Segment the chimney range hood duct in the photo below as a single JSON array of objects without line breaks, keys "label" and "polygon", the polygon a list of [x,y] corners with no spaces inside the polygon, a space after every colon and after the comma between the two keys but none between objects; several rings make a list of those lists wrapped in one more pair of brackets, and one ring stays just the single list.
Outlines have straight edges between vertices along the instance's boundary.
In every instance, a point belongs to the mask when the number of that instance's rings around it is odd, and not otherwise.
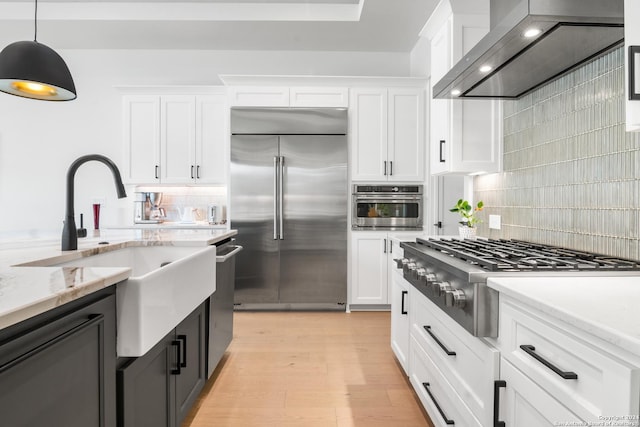
[{"label": "chimney range hood duct", "polygon": [[[540,86],[557,78],[576,67],[597,57],[624,41],[624,0],[490,0],[490,32],[461,59],[433,88],[433,98],[468,98],[517,99]],[[540,33],[527,38],[524,33],[536,28]]]}]

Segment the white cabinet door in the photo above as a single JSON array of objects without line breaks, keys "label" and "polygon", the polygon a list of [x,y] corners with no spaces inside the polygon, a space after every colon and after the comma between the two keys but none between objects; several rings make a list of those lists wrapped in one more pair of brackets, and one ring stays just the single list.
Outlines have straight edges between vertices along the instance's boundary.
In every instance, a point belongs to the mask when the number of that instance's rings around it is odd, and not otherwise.
[{"label": "white cabinet door", "polygon": [[501,362],[501,377],[506,383],[505,387],[501,389],[499,419],[507,426],[548,427],[563,425],[587,425],[575,414],[561,404],[532,381],[511,364],[503,358]]},{"label": "white cabinet door", "polygon": [[195,131],[196,143],[195,149],[196,153],[196,161],[195,182],[202,184],[217,184],[226,183],[227,171],[227,166],[229,162],[229,154],[228,147],[229,135],[227,97],[223,93],[218,95],[196,96],[196,127]]},{"label": "white cabinet door", "polygon": [[388,170],[388,181],[424,181],[424,148],[424,89],[388,89],[388,146],[387,150]]},{"label": "white cabinet door", "polygon": [[[430,174],[463,174],[499,171],[501,166],[502,120],[501,100],[482,100],[430,99]],[[482,21],[473,15],[450,15],[431,39],[431,86],[435,85],[463,55],[467,53],[487,32]]]},{"label": "white cabinet door", "polygon": [[350,304],[358,304],[373,305],[388,304],[387,270],[388,264],[387,258],[389,243],[387,233],[364,231],[352,233],[351,291]]},{"label": "white cabinet door", "polygon": [[161,165],[160,170],[162,183],[190,183],[194,181],[196,171],[195,156],[195,96],[161,96],[161,129],[160,134],[161,146]]},{"label": "white cabinet door", "polygon": [[378,88],[373,89],[360,88],[351,90],[350,107],[351,161],[352,181],[378,181],[387,179],[387,170],[389,166],[387,162],[387,104],[387,90]]},{"label": "white cabinet door", "polygon": [[292,87],[290,90],[290,107],[348,107],[348,89],[343,87],[336,88],[328,87]]},{"label": "white cabinet door", "polygon": [[230,106],[274,107],[288,107],[290,100],[289,87],[272,87],[250,86],[229,87],[229,102]]},{"label": "white cabinet door", "polygon": [[124,96],[123,101],[123,124],[124,158],[125,167],[123,177],[127,183],[150,183],[159,182],[160,154],[160,127],[159,123],[160,113],[160,96]]},{"label": "white cabinet door", "polygon": [[409,302],[410,294],[409,289],[411,285],[398,273],[394,273],[390,284],[391,290],[391,346],[393,351],[404,370],[407,375],[409,374],[409,335],[410,331],[409,308]]},{"label": "white cabinet door", "polygon": [[640,46],[640,28],[637,24],[640,17],[640,3],[636,0],[625,0],[624,5],[624,10],[625,24],[624,28],[625,36],[625,82],[626,116],[626,131],[640,131],[640,99],[629,100],[630,85],[629,66],[633,63],[634,72],[635,76],[631,76],[635,87],[634,93],[640,93],[640,55],[634,55],[633,58],[629,58],[629,46]]}]

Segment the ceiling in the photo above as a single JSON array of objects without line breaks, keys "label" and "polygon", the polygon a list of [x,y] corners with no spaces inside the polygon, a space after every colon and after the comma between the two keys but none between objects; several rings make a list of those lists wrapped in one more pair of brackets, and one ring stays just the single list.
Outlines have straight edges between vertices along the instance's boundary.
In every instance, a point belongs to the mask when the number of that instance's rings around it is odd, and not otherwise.
[{"label": "ceiling", "polygon": [[[38,0],[38,41],[57,49],[170,49],[334,51],[391,52],[410,52],[419,39],[418,35],[436,5],[438,0],[191,0],[187,2],[174,0],[132,0],[119,2],[91,0]],[[30,0],[0,1],[0,47],[15,41],[33,39],[34,1]]]}]

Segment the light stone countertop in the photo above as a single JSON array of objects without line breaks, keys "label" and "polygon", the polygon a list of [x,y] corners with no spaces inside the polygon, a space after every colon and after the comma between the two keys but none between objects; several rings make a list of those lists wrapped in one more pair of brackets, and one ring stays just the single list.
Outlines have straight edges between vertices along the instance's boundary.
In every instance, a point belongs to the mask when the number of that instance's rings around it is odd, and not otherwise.
[{"label": "light stone countertop", "polygon": [[496,278],[488,280],[488,286],[507,296],[511,297],[609,343],[636,355],[640,355],[640,277],[544,277]]},{"label": "light stone countertop", "polygon": [[4,328],[101,289],[111,286],[128,278],[132,270],[126,266],[122,268],[89,267],[45,267],[125,247],[166,245],[177,246],[204,246],[214,244],[238,234],[236,230],[203,229],[197,230],[158,230],[138,229],[136,230],[103,230],[89,237],[78,239],[78,251],[60,251],[60,239],[3,242],[0,246],[0,329]]}]

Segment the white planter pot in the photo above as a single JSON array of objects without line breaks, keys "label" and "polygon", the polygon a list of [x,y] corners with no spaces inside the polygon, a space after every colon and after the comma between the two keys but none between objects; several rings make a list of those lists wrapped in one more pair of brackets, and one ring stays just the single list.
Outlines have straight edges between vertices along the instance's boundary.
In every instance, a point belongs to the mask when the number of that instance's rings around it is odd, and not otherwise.
[{"label": "white planter pot", "polygon": [[460,226],[458,227],[459,231],[459,236],[464,239],[476,239],[477,233],[477,228],[473,227]]}]

